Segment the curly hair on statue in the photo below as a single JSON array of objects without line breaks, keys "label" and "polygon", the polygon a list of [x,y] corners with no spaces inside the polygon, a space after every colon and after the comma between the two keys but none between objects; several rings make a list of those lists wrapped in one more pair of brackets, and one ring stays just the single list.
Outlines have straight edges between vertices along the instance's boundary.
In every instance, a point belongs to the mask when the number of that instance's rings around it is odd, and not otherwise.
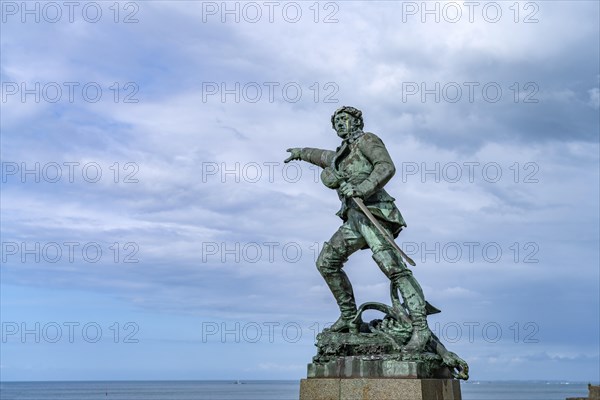
[{"label": "curly hair on statue", "polygon": [[359,124],[358,127],[362,130],[364,126],[364,121],[362,115],[362,111],[354,107],[348,106],[344,106],[339,108],[335,111],[331,117],[331,123],[333,128],[335,129],[334,123],[334,119],[336,115],[342,112],[344,112],[350,115],[359,120]]}]

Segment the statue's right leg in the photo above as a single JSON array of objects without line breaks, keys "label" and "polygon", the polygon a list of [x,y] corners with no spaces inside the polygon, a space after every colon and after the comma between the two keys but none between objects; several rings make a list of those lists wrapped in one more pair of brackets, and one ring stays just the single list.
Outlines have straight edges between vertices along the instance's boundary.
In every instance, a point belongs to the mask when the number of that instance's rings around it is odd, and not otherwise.
[{"label": "statue's right leg", "polygon": [[[398,253],[386,239],[372,224],[365,215],[355,210],[349,210],[349,218],[353,220],[367,243],[373,252],[373,258],[380,268],[399,290],[409,311],[413,327],[412,337],[402,350],[408,353],[417,353],[423,350],[432,335],[427,323],[426,301],[421,287]],[[389,236],[392,233],[388,230]]]},{"label": "statue's right leg", "polygon": [[328,329],[333,332],[358,332],[360,321],[352,322],[357,312],[357,308],[351,283],[346,274],[342,269],[350,254],[361,248],[364,243],[360,238],[353,238],[353,233],[345,223],[332,237],[329,242],[325,242],[316,262],[317,267],[331,291],[341,311],[341,315],[337,321]]}]

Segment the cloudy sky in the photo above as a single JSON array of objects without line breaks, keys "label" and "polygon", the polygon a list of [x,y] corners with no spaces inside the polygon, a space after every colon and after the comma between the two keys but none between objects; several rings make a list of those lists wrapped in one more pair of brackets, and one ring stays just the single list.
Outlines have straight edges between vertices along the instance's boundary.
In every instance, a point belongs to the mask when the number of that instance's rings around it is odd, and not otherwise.
[{"label": "cloudy sky", "polygon": [[[383,138],[398,171],[387,186],[409,225],[397,241],[417,262],[414,272],[430,302],[443,312],[430,318],[430,326],[449,348],[469,362],[473,379],[541,379],[599,381],[599,367],[599,3],[594,1],[511,2],[221,2],[167,1],[46,3],[5,1],[1,3],[2,261],[1,273],[2,380],[137,379],[301,379],[315,351],[314,334],[339,316],[337,306],[314,265],[320,247],[339,227],[337,195],[319,182],[317,168],[298,162],[283,165],[288,147],[334,148],[340,143],[328,120],[335,109],[348,104],[364,110],[365,128]],[[388,282],[365,250],[352,256],[346,266],[359,302],[388,301]]]}]

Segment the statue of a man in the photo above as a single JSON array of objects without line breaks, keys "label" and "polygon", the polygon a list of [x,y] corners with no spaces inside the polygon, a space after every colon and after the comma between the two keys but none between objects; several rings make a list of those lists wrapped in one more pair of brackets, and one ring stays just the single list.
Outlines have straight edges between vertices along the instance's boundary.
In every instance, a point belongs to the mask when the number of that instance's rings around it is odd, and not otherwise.
[{"label": "statue of a man", "polygon": [[373,253],[373,258],[383,272],[399,290],[409,311],[413,326],[412,338],[404,348],[405,352],[419,352],[424,348],[431,335],[426,318],[426,302],[421,288],[397,251],[359,208],[352,197],[360,197],[370,211],[391,236],[396,237],[406,224],[392,197],[383,188],[395,173],[395,166],[381,139],[373,133],[363,132],[364,124],[361,111],[353,107],[344,106],[335,111],[331,118],[332,125],[343,143],[334,151],[311,148],[293,148],[286,150],[292,154],[284,161],[301,160],[322,167],[321,180],[328,187],[336,190],[343,204],[337,215],[343,219],[343,224],[323,246],[316,263],[317,267],[333,294],[341,311],[341,316],[329,329],[334,332],[358,332],[360,321],[355,321],[357,308],[351,283],[342,268],[350,255],[360,249],[370,248]]}]

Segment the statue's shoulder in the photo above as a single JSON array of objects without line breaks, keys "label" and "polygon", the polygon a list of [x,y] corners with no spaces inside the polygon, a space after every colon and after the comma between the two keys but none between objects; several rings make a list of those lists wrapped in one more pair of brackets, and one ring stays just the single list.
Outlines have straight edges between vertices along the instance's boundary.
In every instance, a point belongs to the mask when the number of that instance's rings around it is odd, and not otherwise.
[{"label": "statue's shoulder", "polygon": [[364,132],[364,133],[361,137],[362,140],[380,140],[380,138],[375,134],[371,132]]},{"label": "statue's shoulder", "polygon": [[382,141],[378,136],[371,132],[365,132],[358,140],[360,147],[366,146],[370,147],[375,145],[380,146],[384,145]]}]

